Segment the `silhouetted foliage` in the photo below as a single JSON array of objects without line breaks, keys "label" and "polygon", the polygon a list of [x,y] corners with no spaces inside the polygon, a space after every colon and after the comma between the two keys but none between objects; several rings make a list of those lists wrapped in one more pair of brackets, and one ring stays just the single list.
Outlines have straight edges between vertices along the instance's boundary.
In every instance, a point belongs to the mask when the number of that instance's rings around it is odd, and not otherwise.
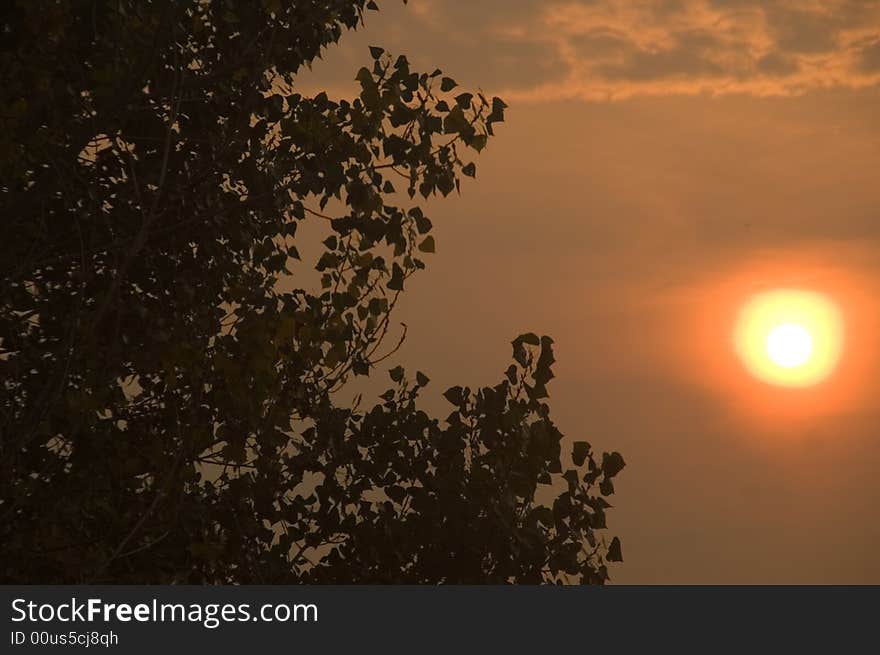
[{"label": "silhouetted foliage", "polygon": [[[553,362],[550,339],[527,334],[513,341],[514,362],[500,385],[475,391],[454,386],[445,395],[455,409],[443,423],[417,408],[417,394],[429,380],[420,372],[409,382],[400,368],[390,370],[394,385],[371,410],[337,407],[332,393],[353,376],[368,375],[394,348],[379,352],[400,292],[434,246],[430,221],[412,201],[457,190],[460,176],[476,174],[469,156],[483,149],[506,108],[502,100],[457,91],[450,77],[412,71],[408,62],[371,47],[372,63],[357,73],[361,94],[351,102],[297,93],[295,75],[376,6],[364,0],[36,2],[18,0],[0,8],[0,116],[0,196],[2,203],[0,334],[2,437],[0,441],[0,575],[5,582],[537,582],[561,579],[600,583],[608,577],[604,561],[621,560],[619,541],[600,538],[613,478],[624,462],[616,452],[595,461],[585,441],[574,444],[574,467],[563,472],[560,436],[543,401]],[[298,248],[317,257],[320,290],[298,289]],[[329,237],[320,244],[301,244],[296,228],[305,221],[326,221]]]}]

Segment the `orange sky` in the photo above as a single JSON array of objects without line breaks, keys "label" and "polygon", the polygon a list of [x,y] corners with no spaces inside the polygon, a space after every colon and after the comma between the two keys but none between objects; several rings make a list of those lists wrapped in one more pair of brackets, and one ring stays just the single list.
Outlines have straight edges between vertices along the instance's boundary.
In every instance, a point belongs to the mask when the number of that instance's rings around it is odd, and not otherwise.
[{"label": "orange sky", "polygon": [[[354,94],[353,74],[369,60],[368,44],[406,54],[416,69],[441,68],[462,84],[502,94],[510,105],[505,125],[478,161],[477,181],[463,184],[461,197],[428,203],[439,244],[427,270],[410,283],[398,316],[410,329],[398,362],[432,377],[427,401],[443,412],[442,391],[452,384],[494,384],[508,364],[510,339],[524,330],[550,334],[557,341],[557,377],[550,389],[554,419],[570,438],[586,438],[599,450],[621,450],[627,461],[608,522],[623,541],[625,563],[611,574],[620,583],[880,583],[880,478],[874,469],[880,460],[880,319],[880,120],[880,2],[551,2],[411,0],[408,7],[386,0],[360,33],[347,36],[302,85],[328,87],[337,95]],[[819,387],[805,391],[774,389],[747,376],[729,345],[733,318],[748,290],[791,285],[827,292],[843,307],[848,340],[839,371]]]}]

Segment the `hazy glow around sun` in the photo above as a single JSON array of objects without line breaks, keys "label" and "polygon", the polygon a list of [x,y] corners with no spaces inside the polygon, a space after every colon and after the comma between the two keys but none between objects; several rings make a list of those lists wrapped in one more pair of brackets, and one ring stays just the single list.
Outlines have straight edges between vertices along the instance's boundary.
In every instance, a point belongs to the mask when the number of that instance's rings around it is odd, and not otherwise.
[{"label": "hazy glow around sun", "polygon": [[843,344],[843,322],[838,308],[828,297],[814,292],[789,289],[781,289],[762,293],[752,297],[740,311],[734,332],[734,342],[737,353],[748,371],[758,378],[772,384],[791,387],[804,387],[817,384],[833,372],[841,356]]}]

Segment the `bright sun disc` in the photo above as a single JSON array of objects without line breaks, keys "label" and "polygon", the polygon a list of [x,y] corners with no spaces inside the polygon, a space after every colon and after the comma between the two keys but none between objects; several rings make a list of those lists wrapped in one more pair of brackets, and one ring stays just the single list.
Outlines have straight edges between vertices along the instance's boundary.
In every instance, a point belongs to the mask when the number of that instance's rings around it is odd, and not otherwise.
[{"label": "bright sun disc", "polygon": [[771,360],[778,365],[787,368],[791,368],[803,365],[809,360],[813,350],[813,342],[812,337],[807,329],[800,325],[789,323],[785,323],[772,329],[766,338],[766,349]]},{"label": "bright sun disc", "polygon": [[780,289],[759,294],[751,298],[741,310],[735,327],[734,340],[736,351],[748,371],[758,378],[772,384],[790,387],[804,387],[816,384],[832,373],[840,359],[843,343],[843,325],[839,309],[829,298],[818,293],[798,290]]}]

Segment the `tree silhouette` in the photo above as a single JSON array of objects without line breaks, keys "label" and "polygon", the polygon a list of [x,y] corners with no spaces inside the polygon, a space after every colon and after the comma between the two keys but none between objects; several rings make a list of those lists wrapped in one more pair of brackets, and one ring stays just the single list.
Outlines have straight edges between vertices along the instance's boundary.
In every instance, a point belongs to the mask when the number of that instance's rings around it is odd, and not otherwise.
[{"label": "tree silhouette", "polygon": [[[620,541],[601,538],[613,478],[624,466],[617,452],[594,459],[587,442],[574,442],[573,466],[563,473],[561,439],[544,403],[553,361],[550,338],[526,334],[513,341],[514,362],[499,385],[476,390],[454,387],[444,394],[455,409],[441,422],[417,408],[417,395],[429,378],[391,369],[392,387],[371,410],[336,406],[332,396],[349,378],[370,374],[389,353],[390,315],[408,279],[435,249],[429,221],[415,201],[458,190],[460,176],[475,176],[470,156],[484,149],[506,107],[500,99],[459,91],[450,77],[413,71],[406,59],[371,47],[372,63],[357,73],[361,94],[351,102],[297,93],[296,74],[377,6],[364,0],[37,2],[21,0],[1,6],[0,171],[2,214],[0,313],[0,420],[0,571],[5,582],[274,582],[605,582],[607,561],[621,560]],[[325,221],[329,237],[320,244],[302,244],[296,228],[305,221]],[[305,262],[316,252],[320,289],[300,288]]]}]

